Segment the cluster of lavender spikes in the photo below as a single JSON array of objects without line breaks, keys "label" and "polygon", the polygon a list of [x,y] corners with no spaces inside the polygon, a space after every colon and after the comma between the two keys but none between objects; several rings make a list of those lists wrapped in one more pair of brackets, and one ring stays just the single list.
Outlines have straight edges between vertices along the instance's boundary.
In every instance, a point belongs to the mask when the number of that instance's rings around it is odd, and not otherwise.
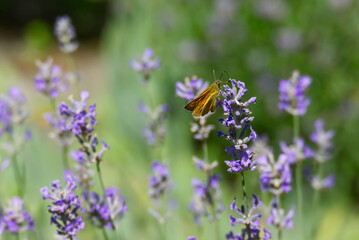
[{"label": "cluster of lavender spikes", "polygon": [[146,82],[150,79],[152,72],[160,67],[160,58],[154,58],[154,53],[152,49],[150,48],[146,48],[142,56],[140,56],[135,59],[131,59],[130,61],[130,65],[132,69],[138,72],[142,75],[142,79],[145,83]]}]

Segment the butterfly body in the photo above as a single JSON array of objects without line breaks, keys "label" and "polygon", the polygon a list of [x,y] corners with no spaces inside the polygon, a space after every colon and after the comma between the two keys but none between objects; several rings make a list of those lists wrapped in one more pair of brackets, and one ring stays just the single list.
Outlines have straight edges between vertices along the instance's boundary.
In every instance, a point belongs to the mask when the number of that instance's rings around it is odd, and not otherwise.
[{"label": "butterfly body", "polygon": [[217,79],[214,83],[205,90],[197,97],[188,103],[185,107],[186,110],[192,111],[192,115],[196,117],[203,116],[205,116],[209,111],[214,112],[220,92],[220,85],[221,81]]}]

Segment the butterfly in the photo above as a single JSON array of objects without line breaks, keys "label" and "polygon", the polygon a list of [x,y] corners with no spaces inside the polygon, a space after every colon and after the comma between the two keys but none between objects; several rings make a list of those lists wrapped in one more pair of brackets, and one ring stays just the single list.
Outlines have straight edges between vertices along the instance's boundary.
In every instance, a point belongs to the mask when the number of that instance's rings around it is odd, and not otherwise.
[{"label": "butterfly", "polygon": [[206,89],[197,97],[188,103],[184,108],[190,111],[194,111],[192,113],[193,116],[197,117],[201,116],[205,116],[209,111],[214,112],[218,99],[220,92],[220,85],[222,81],[218,80],[216,80],[213,84]]}]

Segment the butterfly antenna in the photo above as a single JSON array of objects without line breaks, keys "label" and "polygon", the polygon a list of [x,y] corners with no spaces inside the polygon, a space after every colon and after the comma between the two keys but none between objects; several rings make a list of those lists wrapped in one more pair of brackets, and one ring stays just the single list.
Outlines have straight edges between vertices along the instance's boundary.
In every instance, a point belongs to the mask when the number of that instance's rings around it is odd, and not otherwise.
[{"label": "butterfly antenna", "polygon": [[216,81],[215,69],[213,68],[212,67],[213,73],[214,81]]}]

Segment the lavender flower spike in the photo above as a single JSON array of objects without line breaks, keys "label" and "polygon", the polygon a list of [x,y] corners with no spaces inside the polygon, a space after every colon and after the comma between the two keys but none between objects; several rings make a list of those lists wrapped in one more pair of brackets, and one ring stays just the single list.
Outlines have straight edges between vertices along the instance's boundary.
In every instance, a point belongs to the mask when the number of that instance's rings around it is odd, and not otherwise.
[{"label": "lavender flower spike", "polygon": [[330,159],[331,155],[330,151],[332,150],[333,146],[332,139],[334,136],[334,131],[331,130],[326,132],[324,129],[324,121],[320,119],[315,122],[315,129],[313,133],[312,133],[310,137],[311,141],[317,144],[317,150],[314,154],[314,160],[320,163],[324,162]]},{"label": "lavender flower spike", "polygon": [[53,62],[51,58],[48,58],[45,62],[37,61],[36,60],[36,64],[38,67],[38,71],[36,75],[34,80],[36,89],[52,99],[56,98],[59,96],[60,92],[67,90],[68,86],[62,79],[61,81],[61,68],[57,65],[53,65]]},{"label": "lavender flower spike", "polygon": [[94,192],[84,193],[85,207],[85,212],[88,216],[91,223],[95,226],[101,228],[114,229],[118,227],[111,225],[117,223],[123,216],[127,210],[127,206],[124,199],[122,195],[120,195],[117,188],[106,188],[106,196],[110,205],[108,206],[103,196],[100,196]]},{"label": "lavender flower spike", "polygon": [[0,156],[0,173],[6,169],[10,164],[10,160],[8,158],[2,159]]},{"label": "lavender flower spike", "polygon": [[34,232],[34,221],[30,215],[25,209],[25,207],[24,203],[22,199],[16,196],[9,200],[7,205],[4,209],[4,213],[0,216],[0,238],[2,234],[2,233],[7,232],[11,233],[16,234],[29,230]]},{"label": "lavender flower spike", "polygon": [[201,78],[197,78],[194,74],[191,78],[187,77],[184,79],[184,83],[180,82],[176,82],[176,95],[188,101],[192,100],[196,97],[208,87],[209,83]]},{"label": "lavender flower spike", "polygon": [[82,216],[79,215],[79,211],[81,211],[82,207],[79,198],[75,195],[74,191],[77,187],[71,178],[68,178],[66,187],[63,189],[61,188],[61,184],[59,180],[53,181],[51,184],[51,191],[46,187],[41,188],[40,191],[43,196],[43,199],[47,199],[52,203],[48,207],[48,211],[52,214],[50,223],[55,224],[57,228],[56,232],[58,236],[62,239],[76,239],[76,235],[79,230],[84,230],[85,226],[85,222],[82,220]]},{"label": "lavender flower spike", "polygon": [[[235,203],[236,199],[235,197],[230,207],[230,210],[235,212],[239,216],[238,218],[234,217],[231,213],[229,213],[230,217],[230,222],[233,227],[238,223],[239,223],[245,226],[242,232],[243,237],[246,233],[248,236],[248,229],[250,228],[251,237],[247,239],[251,239],[260,240],[260,220],[262,216],[259,210],[262,205],[257,196],[253,194],[252,197],[252,208],[246,214],[243,205],[239,208]],[[228,239],[242,240],[239,234],[236,236],[231,232],[225,236]],[[266,229],[264,229],[265,235],[264,239],[270,239],[270,232]]]},{"label": "lavender flower spike", "polygon": [[280,142],[280,146],[282,151],[286,156],[290,164],[293,164],[302,162],[303,160],[311,158],[313,156],[313,152],[311,148],[305,144],[304,140],[301,138],[296,138],[298,139],[294,139],[294,144],[290,146],[286,146],[285,142]]},{"label": "lavender flower spike", "polygon": [[295,214],[294,210],[294,206],[293,205],[287,214],[286,216],[283,209],[278,207],[277,203],[274,203],[271,208],[269,218],[267,219],[267,223],[268,225],[272,225],[281,230],[287,228],[285,229],[289,229],[293,228],[293,222],[292,218],[293,218]]},{"label": "lavender flower spike", "polygon": [[75,40],[76,36],[75,28],[74,27],[71,22],[71,19],[67,15],[56,18],[54,33],[58,40],[60,50],[66,53],[71,53],[75,51],[78,47],[79,45],[77,41]]},{"label": "lavender flower spike", "polygon": [[297,115],[302,116],[306,113],[307,108],[310,103],[310,99],[305,96],[305,90],[310,86],[312,79],[308,76],[300,76],[298,71],[294,71],[290,79],[288,80],[281,80],[279,84],[279,94],[280,92],[279,99],[280,101],[278,106],[281,111],[284,110],[293,115]]},{"label": "lavender flower spike", "polygon": [[142,74],[144,82],[148,81],[153,71],[159,68],[160,66],[160,59],[158,58],[154,59],[154,53],[152,49],[150,48],[146,48],[142,56],[141,56],[136,59],[131,59],[130,61],[130,65],[132,69]]},{"label": "lavender flower spike", "polygon": [[262,191],[268,191],[273,194],[278,196],[280,194],[289,192],[291,190],[291,186],[290,186],[292,178],[290,166],[287,156],[284,154],[280,154],[277,162],[274,159],[273,153],[268,153],[270,154],[260,156],[257,160],[259,167],[260,174],[261,172],[260,181]]}]

